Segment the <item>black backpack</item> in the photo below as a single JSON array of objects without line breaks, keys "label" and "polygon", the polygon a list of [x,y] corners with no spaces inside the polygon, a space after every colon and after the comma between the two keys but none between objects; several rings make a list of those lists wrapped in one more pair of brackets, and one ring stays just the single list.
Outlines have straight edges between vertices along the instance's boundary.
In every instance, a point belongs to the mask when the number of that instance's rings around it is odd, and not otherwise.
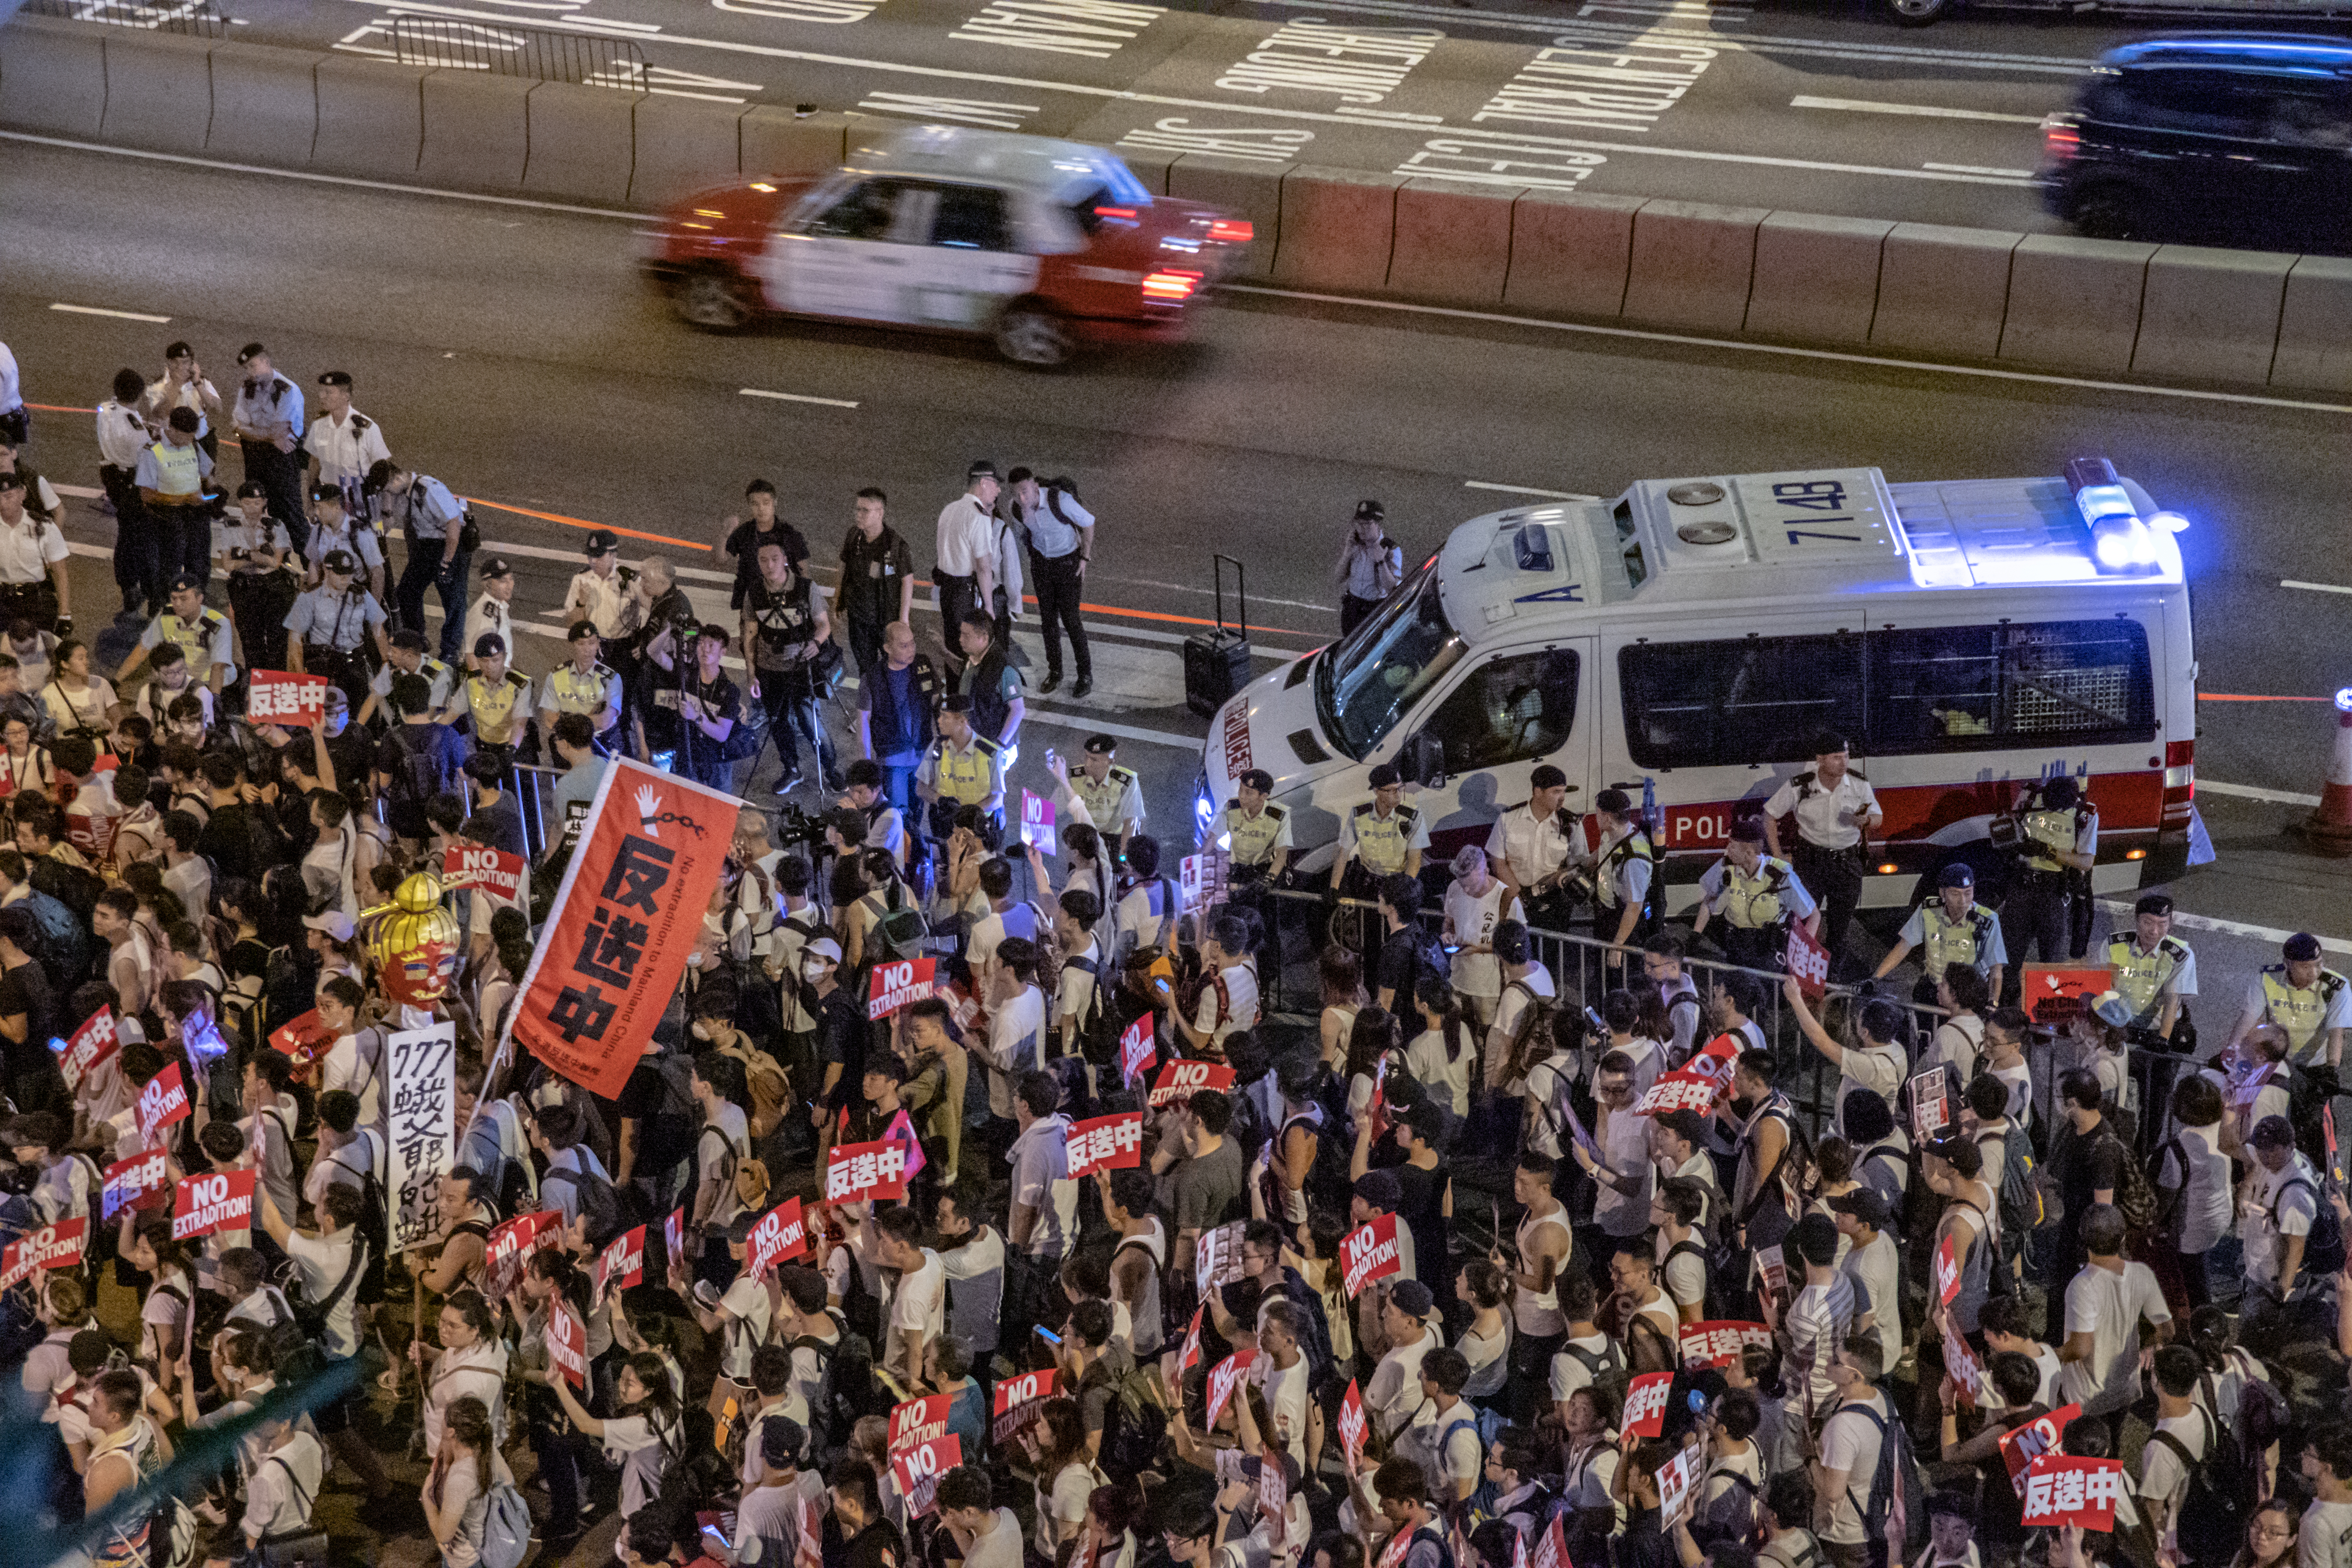
[{"label": "black backpack", "polygon": [[1578,1346],[1571,1341],[1563,1341],[1560,1351],[1582,1365],[1595,1388],[1604,1394],[1612,1407],[1621,1407],[1630,1386],[1631,1374],[1619,1341],[1612,1339],[1603,1352],[1592,1352]]},{"label": "black backpack", "polygon": [[810,1412],[817,1440],[824,1447],[836,1449],[845,1445],[856,1421],[867,1415],[886,1415],[896,1401],[888,1389],[878,1386],[874,1372],[870,1341],[847,1326],[838,1310],[828,1310],[838,1331],[838,1338],[831,1342],[809,1334],[792,1340],[792,1349],[808,1348],[818,1357],[824,1379],[825,1398]]},{"label": "black backpack", "polygon": [[[2341,1224],[2332,1204],[2322,1198],[2311,1182],[2297,1175],[2281,1185],[2272,1201],[2268,1217],[2273,1234],[2278,1230],[2278,1205],[2287,1192],[2299,1186],[2313,1194],[2316,1210],[2302,1259],[2303,1276],[2317,1279],[2328,1278],[2342,1272],[2346,1259],[2346,1247]],[[2291,1289],[2294,1281],[2281,1281],[2282,1289]]]},{"label": "black backpack", "polygon": [[[1862,1515],[1865,1542],[1885,1542],[1887,1521],[1899,1494],[1905,1513],[1905,1535],[1900,1555],[1907,1562],[1926,1547],[1928,1532],[1927,1500],[1907,1431],[1864,1405],[1843,1405],[1832,1415],[1854,1414],[1871,1421],[1880,1433],[1879,1454]],[[1892,1396],[1881,1394],[1892,1407]]]},{"label": "black backpack", "polygon": [[622,1228],[622,1208],[618,1195],[607,1179],[592,1171],[558,1167],[551,1169],[541,1179],[542,1189],[560,1181],[574,1187],[577,1214],[586,1218],[588,1236],[592,1241],[618,1235]]},{"label": "black backpack", "polygon": [[[385,1300],[385,1266],[389,1237],[385,1188],[374,1173],[373,1161],[356,1169],[330,1155],[326,1158],[359,1178],[363,1210],[354,1226],[359,1241],[366,1247],[367,1257],[357,1283],[357,1300],[363,1305],[373,1305]],[[323,1325],[325,1312],[321,1310],[318,1322]],[[315,1335],[318,1330],[308,1330]]]},{"label": "black backpack", "polygon": [[1095,978],[1088,1006],[1079,1015],[1076,1036],[1079,1054],[1084,1060],[1099,1068],[1113,1063],[1118,1047],[1118,1022],[1108,1005],[1098,961],[1075,955],[1062,960],[1063,970],[1076,969]]},{"label": "black backpack", "polygon": [[2205,1458],[2194,1461],[2173,1433],[2153,1432],[2151,1439],[2170,1448],[2188,1474],[2187,1487],[2175,1522],[2178,1544],[2192,1564],[2229,1564],[2244,1539],[2246,1522],[2254,1501],[2252,1478],[2243,1463],[2232,1435],[2222,1431],[2210,1412],[2202,1405],[2194,1406],[2206,1429]]},{"label": "black backpack", "polygon": [[1131,1366],[1111,1379],[1112,1397],[1106,1405],[1101,1446],[1097,1462],[1105,1476],[1116,1483],[1132,1483],[1137,1477],[1160,1464],[1170,1416],[1148,1372]]}]

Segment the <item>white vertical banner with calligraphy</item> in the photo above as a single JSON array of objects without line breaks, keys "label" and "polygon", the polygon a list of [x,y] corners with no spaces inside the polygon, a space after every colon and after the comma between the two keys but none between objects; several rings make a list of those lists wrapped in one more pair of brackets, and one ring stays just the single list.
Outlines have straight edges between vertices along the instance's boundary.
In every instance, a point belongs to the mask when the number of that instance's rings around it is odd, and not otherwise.
[{"label": "white vertical banner with calligraphy", "polygon": [[443,1023],[389,1035],[386,1045],[387,1109],[389,1159],[387,1191],[389,1250],[396,1254],[426,1243],[436,1235],[437,1182],[456,1166],[457,1132],[455,1118],[456,1024]]}]

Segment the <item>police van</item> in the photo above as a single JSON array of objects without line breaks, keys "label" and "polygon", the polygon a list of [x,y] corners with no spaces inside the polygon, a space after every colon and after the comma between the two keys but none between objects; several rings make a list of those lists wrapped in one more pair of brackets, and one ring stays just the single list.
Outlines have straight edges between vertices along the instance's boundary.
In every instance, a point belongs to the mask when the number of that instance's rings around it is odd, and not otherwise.
[{"label": "police van", "polygon": [[1739,816],[1753,815],[1785,779],[1811,766],[1813,738],[1829,730],[1845,735],[1885,815],[1873,844],[1863,908],[1906,906],[1945,861],[1979,857],[2024,786],[2061,771],[2077,776],[2101,816],[2095,890],[2105,894],[2176,876],[2187,864],[2192,806],[2196,664],[2177,532],[2188,525],[2100,458],[2075,458],[2063,477],[1890,484],[1876,468],[1643,481],[1611,500],[1509,510],[1465,522],[1378,610],[1344,638],[1254,682],[1213,716],[1195,810],[1204,828],[1246,768],[1265,769],[1292,820],[1298,865],[1328,864],[1342,815],[1370,795],[1367,774],[1381,762],[1398,765],[1432,833],[1431,861],[1485,838],[1498,814],[1528,799],[1530,770],[1548,762],[1566,772],[1576,810],[1612,784],[1650,803],[1670,910],[1686,909]]}]

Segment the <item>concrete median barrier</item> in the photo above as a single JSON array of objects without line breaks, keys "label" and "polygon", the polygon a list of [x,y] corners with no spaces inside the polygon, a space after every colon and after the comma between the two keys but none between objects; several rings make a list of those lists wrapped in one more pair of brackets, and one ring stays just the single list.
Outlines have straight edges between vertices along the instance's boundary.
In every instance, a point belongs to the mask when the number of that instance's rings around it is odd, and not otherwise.
[{"label": "concrete median barrier", "polygon": [[2158,247],[2151,244],[2039,235],[2027,237],[2012,253],[2010,295],[1998,359],[2048,369],[2101,374],[2128,372],[2138,331],[2148,263]]},{"label": "concrete median barrier", "polygon": [[2277,254],[2165,245],[2148,261],[2132,368],[2133,373],[2177,379],[2261,384],[2268,382],[2277,343],[2285,282],[2296,258]]},{"label": "concrete median barrier", "polygon": [[1398,187],[1395,204],[1394,241],[1387,282],[1387,290],[1418,299],[1472,306],[1501,305],[1509,273],[1513,206],[1520,192],[1517,189],[1465,186],[1444,180],[1412,180]]},{"label": "concrete median barrier", "polygon": [[2011,251],[2026,237],[2021,233],[1906,223],[1894,226],[1882,241],[1877,298],[1869,340],[1874,348],[1989,360],[1999,352],[2009,296]]},{"label": "concrete median barrier", "polygon": [[81,139],[96,139],[100,135],[107,100],[103,37],[108,28],[34,16],[19,16],[0,31],[0,122],[19,130]]},{"label": "concrete median barrier", "polygon": [[841,166],[845,157],[849,121],[838,114],[797,115],[791,110],[756,106],[741,115],[739,125],[740,166],[747,177],[765,175],[804,176],[828,173]]},{"label": "concrete median barrier", "polygon": [[318,132],[311,156],[311,166],[331,172],[410,183],[415,180],[423,142],[422,85],[433,68],[330,56],[317,66]]},{"label": "concrete median barrier", "polygon": [[1677,329],[1728,333],[1738,332],[1746,319],[1752,283],[1759,227],[1770,212],[1765,208],[1720,206],[1675,201],[1652,201],[1635,216],[1629,277],[1622,313],[1627,320]]},{"label": "concrete median barrier", "polygon": [[2286,279],[2270,384],[2283,388],[2352,394],[2352,258],[2306,257],[2296,258]]},{"label": "concrete median barrier", "polygon": [[522,186],[530,146],[528,100],[536,79],[446,68],[431,72],[422,83],[424,134],[415,179],[421,184],[491,192],[508,192]]},{"label": "concrete median barrier", "polygon": [[1876,309],[1883,244],[1893,222],[1776,212],[1765,219],[1757,229],[1753,279],[1744,328],[1747,334],[1854,345],[1867,344]]},{"label": "concrete median barrier", "polygon": [[524,189],[533,195],[616,205],[625,204],[634,166],[634,110],[638,95],[613,89],[541,81],[528,97],[529,155],[523,179]]},{"label": "concrete median barrier", "polygon": [[323,57],[298,50],[215,45],[211,65],[213,108],[205,152],[211,157],[281,168],[307,167],[316,137],[317,111],[315,68]]},{"label": "concrete median barrier", "polygon": [[105,47],[108,87],[102,136],[111,143],[189,154],[204,153],[213,109],[209,58],[212,46],[207,39],[125,28],[109,28]]},{"label": "concrete median barrier", "polygon": [[1507,307],[1541,313],[1615,318],[1623,307],[1629,273],[1634,220],[1646,198],[1534,188],[1522,193],[1512,204],[1510,253],[1503,301]]},{"label": "concrete median barrier", "polygon": [[1363,292],[1381,290],[1386,284],[1393,245],[1396,193],[1403,179],[1397,175],[1298,164],[1284,174],[1281,195],[1281,222],[1273,275],[1276,282],[1308,289]]},{"label": "concrete median barrier", "polygon": [[655,94],[638,100],[634,121],[635,162],[629,198],[634,206],[656,208],[709,186],[736,182],[742,176],[739,123],[745,111],[741,105]]},{"label": "concrete median barrier", "polygon": [[1204,154],[1184,153],[1170,164],[1168,194],[1179,199],[1203,202],[1224,208],[1252,222],[1255,237],[1234,275],[1245,279],[1266,279],[1273,273],[1283,212],[1283,180],[1294,165],[1277,165]]},{"label": "concrete median barrier", "polygon": [[1118,156],[1153,195],[1168,195],[1169,169],[1173,160],[1174,154],[1139,154],[1120,150]]}]

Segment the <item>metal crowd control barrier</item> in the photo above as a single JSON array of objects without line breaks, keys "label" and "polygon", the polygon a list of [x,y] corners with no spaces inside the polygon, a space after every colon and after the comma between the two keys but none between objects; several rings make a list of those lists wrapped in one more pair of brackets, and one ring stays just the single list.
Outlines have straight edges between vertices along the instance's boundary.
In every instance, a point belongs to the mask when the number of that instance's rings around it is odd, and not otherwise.
[{"label": "metal crowd control barrier", "polygon": [[[1269,915],[1268,951],[1280,952],[1279,973],[1260,975],[1263,1012],[1312,1024],[1321,1012],[1317,962],[1323,942],[1333,942],[1359,954],[1376,954],[1383,931],[1376,904],[1349,898],[1329,905],[1315,892],[1276,888],[1266,892],[1259,908]],[[1782,974],[1693,955],[1683,961],[1705,999],[1713,977],[1737,971],[1754,976],[1764,990],[1764,1002],[1754,1017],[1780,1063],[1779,1085],[1808,1119],[1808,1134],[1817,1137],[1830,1125],[1839,1073],[1806,1038],[1781,994]],[[1549,973],[1563,1005],[1597,1007],[1610,990],[1639,991],[1643,984],[1640,947],[1621,949],[1591,936],[1532,928],[1529,956]],[[1845,1044],[1859,1045],[1857,987],[1835,984],[1817,1014]],[[2036,1095],[2034,1113],[2046,1126],[2051,1109],[2050,1045],[2029,1056]],[[1940,1008],[1917,1005],[1903,995],[1885,995],[1912,1016],[1914,1031],[1923,1047],[1946,1015]],[[1442,928],[1442,911],[1423,910],[1421,923],[1433,935]],[[1606,960],[1612,952],[1623,953],[1623,967],[1612,970]]]},{"label": "metal crowd control barrier", "polygon": [[641,47],[633,39],[563,32],[501,22],[490,26],[437,16],[398,15],[392,18],[389,34],[399,64],[462,69],[566,84],[635,88],[643,83],[646,70]]}]

